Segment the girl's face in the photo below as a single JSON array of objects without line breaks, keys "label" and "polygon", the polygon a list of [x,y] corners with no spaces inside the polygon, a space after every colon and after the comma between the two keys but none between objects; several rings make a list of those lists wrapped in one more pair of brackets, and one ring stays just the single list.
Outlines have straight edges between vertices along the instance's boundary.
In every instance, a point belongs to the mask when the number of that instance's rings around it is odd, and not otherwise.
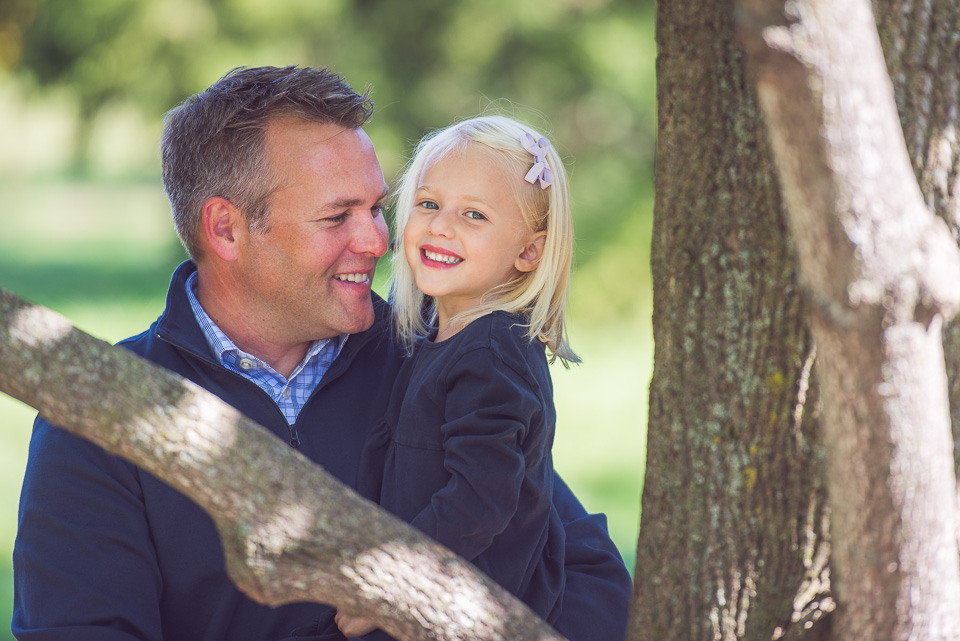
[{"label": "girl's face", "polygon": [[404,230],[405,257],[414,275],[418,288],[425,294],[435,297],[442,331],[451,317],[478,305],[484,295],[496,286],[506,283],[535,268],[540,256],[544,233],[530,230],[513,195],[522,175],[514,176],[503,167],[492,152],[471,144],[461,152],[454,151],[432,161],[421,176],[413,207]]}]

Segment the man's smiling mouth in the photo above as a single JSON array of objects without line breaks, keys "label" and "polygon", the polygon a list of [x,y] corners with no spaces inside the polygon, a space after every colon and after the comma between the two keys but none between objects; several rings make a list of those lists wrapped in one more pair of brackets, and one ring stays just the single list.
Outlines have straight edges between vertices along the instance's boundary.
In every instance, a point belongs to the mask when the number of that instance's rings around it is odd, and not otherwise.
[{"label": "man's smiling mouth", "polygon": [[368,272],[360,272],[358,273],[353,273],[335,274],[334,278],[342,282],[364,283],[369,281]]}]

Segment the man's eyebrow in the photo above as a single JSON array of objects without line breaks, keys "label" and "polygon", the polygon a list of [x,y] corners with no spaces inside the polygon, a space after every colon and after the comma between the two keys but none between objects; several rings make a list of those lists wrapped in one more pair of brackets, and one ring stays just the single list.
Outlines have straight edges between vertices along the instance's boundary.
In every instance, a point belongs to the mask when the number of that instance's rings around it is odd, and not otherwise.
[{"label": "man's eyebrow", "polygon": [[[321,208],[324,210],[348,209],[360,206],[366,201],[358,198],[341,198],[328,203]],[[378,203],[384,200],[389,195],[389,187],[385,186],[377,200]]]}]

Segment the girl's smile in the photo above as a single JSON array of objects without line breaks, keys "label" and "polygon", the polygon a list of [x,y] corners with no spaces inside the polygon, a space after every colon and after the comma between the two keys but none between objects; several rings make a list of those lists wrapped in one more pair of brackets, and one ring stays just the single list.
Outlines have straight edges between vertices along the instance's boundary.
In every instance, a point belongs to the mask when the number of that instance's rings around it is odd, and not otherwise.
[{"label": "girl's smile", "polygon": [[[424,245],[420,249],[423,260],[426,265],[433,267],[441,267],[441,265],[456,265],[463,261],[463,258],[455,255],[440,248],[428,245]],[[439,265],[435,265],[432,263],[439,263]]]}]

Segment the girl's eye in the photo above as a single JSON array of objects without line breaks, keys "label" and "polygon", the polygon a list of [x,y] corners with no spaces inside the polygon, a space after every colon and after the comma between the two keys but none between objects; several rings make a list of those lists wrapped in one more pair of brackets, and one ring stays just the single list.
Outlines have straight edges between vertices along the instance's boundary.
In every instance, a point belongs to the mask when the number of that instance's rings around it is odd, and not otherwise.
[{"label": "girl's eye", "polygon": [[434,210],[438,209],[437,203],[430,201],[426,200],[418,203],[417,202],[417,206],[422,208]]},{"label": "girl's eye", "polygon": [[472,220],[486,220],[486,216],[480,212],[473,210],[465,212],[465,216]]}]

